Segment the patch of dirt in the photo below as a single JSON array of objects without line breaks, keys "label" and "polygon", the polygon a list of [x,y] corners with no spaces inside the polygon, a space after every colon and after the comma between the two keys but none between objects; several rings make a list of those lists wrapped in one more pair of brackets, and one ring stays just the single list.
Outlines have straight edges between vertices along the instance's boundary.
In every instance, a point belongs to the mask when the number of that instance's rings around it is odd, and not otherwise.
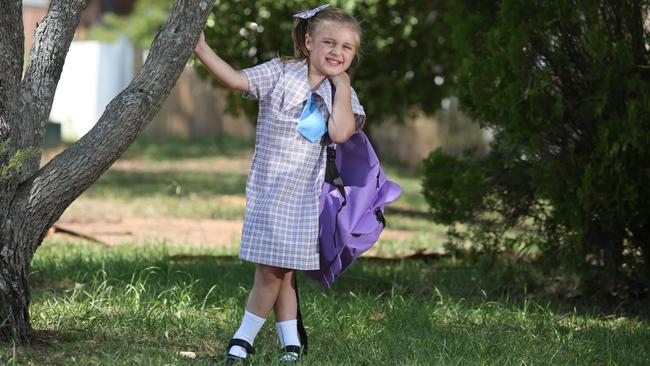
[{"label": "patch of dirt", "polygon": [[245,206],[246,200],[247,199],[243,196],[239,195],[220,195],[216,200],[219,204],[237,206]]},{"label": "patch of dirt", "polygon": [[380,239],[389,240],[393,240],[408,239],[412,238],[416,236],[415,232],[403,230],[398,230],[386,229],[380,234]]},{"label": "patch of dirt", "polygon": [[[92,198],[82,196],[74,202],[50,231],[48,237],[57,241],[82,240],[94,241],[108,245],[155,243],[171,243],[175,245],[216,246],[223,247],[238,247],[243,224],[242,220],[196,219],[169,217],[157,214],[141,214],[134,211],[131,202]],[[142,160],[119,160],[109,169],[133,172],[150,172],[183,171],[216,173],[223,172],[248,174],[251,159],[220,159],[211,161],[199,159],[185,159],[180,161],[166,162],[153,162]],[[416,233],[408,231],[386,229],[379,239],[390,240],[412,238]],[[245,197],[238,195],[222,195],[217,199],[217,203],[244,207]],[[43,154],[44,161],[50,160],[60,150],[52,149]]]},{"label": "patch of dirt", "polygon": [[186,159],[171,161],[166,161],[154,162],[143,160],[118,160],[112,165],[111,169],[117,171],[137,172],[144,173],[169,172],[189,172],[212,173],[248,174],[250,167],[250,159],[233,158],[227,159],[208,160],[202,159]]},{"label": "patch of dirt", "polygon": [[[238,220],[193,219],[177,218],[158,218],[132,217],[105,219],[89,218],[80,219],[72,217],[63,219],[58,221],[47,236],[52,239],[68,240],[73,237],[77,240],[86,240],[99,242],[101,244],[112,245],[158,243],[171,243],[178,245],[237,247],[240,239],[243,222]],[[382,233],[380,240],[410,238],[415,234],[407,231],[385,229]]]},{"label": "patch of dirt", "polygon": [[178,245],[217,246],[227,247],[237,245],[241,234],[242,222],[237,220],[188,219],[178,218],[152,218],[131,217],[119,219],[109,220],[85,219],[73,219],[61,220],[55,224],[54,229],[50,230],[49,237],[53,239],[60,239],[69,238],[76,233],[86,237],[91,237],[106,245],[157,243],[172,243]]},{"label": "patch of dirt", "polygon": [[[59,223],[84,221],[85,222],[111,222],[120,221],[125,216],[135,216],[133,213],[133,204],[124,201],[98,198],[91,198],[82,195],[78,198],[68,207],[59,220]],[[83,219],[78,218],[83,216]]]}]

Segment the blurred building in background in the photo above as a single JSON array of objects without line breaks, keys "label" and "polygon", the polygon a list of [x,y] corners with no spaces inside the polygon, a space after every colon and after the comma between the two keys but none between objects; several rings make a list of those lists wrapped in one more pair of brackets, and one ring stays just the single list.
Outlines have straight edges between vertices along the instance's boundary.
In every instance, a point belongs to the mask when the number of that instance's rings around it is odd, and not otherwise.
[{"label": "blurred building in background", "polygon": [[[110,12],[127,15],[132,8],[135,0],[91,0],[82,14],[73,42],[70,47],[56,92],[50,116],[50,130],[60,131],[60,138],[67,141],[74,141],[90,130],[102,113],[109,101],[127,85],[134,76],[134,48],[124,36],[112,43],[85,40],[86,32],[92,25],[101,20],[102,14]],[[49,0],[25,0],[23,4],[23,17],[26,55],[31,50],[35,31],[39,23],[47,13]],[[47,140],[52,140],[49,135]]]},{"label": "blurred building in background", "polygon": [[[87,39],[88,29],[102,20],[102,16],[110,12],[120,15],[128,15],[136,0],[92,0],[84,12],[67,56],[52,106],[46,140],[55,145],[58,141],[73,142],[90,130],[101,116],[108,103],[127,86],[144,62],[146,51],[138,49],[125,37],[119,37],[113,43]],[[159,112],[143,134],[162,138],[170,136],[186,138],[224,134],[241,138],[251,138],[254,134],[254,126],[244,117],[234,117],[224,113],[225,109],[223,91],[217,90],[206,81],[200,79],[193,68],[187,67]],[[23,15],[26,57],[33,43],[34,33],[38,24],[47,13],[50,0],[25,0],[23,4]]]},{"label": "blurred building in background", "polygon": [[75,141],[89,131],[101,116],[109,102],[130,83],[134,75],[134,49],[131,43],[124,37],[120,37],[115,43],[105,43],[97,41],[75,41],[71,44],[56,91],[49,119],[54,123],[60,124],[62,139],[66,141]]},{"label": "blurred building in background", "polygon": [[[83,14],[65,63],[53,103],[48,131],[49,135],[57,134],[55,138],[46,135],[46,141],[60,141],[73,142],[90,130],[101,116],[107,104],[128,85],[143,63],[147,53],[138,49],[125,37],[119,37],[113,43],[87,39],[88,28],[101,22],[104,15],[110,12],[128,16],[137,0],[91,0]],[[371,125],[370,134],[382,159],[392,160],[412,169],[417,168],[422,160],[435,148],[441,147],[448,152],[458,154],[463,150],[471,147],[483,152],[487,151],[489,136],[458,111],[457,102],[449,98],[434,117],[419,116],[401,124],[366,121]],[[163,138],[172,136],[189,139],[199,137],[227,135],[233,137],[251,139],[255,133],[254,125],[245,116],[235,117],[225,113],[226,105],[225,91],[213,87],[209,81],[201,80],[192,67],[186,67],[167,100],[145,130],[145,135]],[[23,0],[23,11],[26,54],[30,50],[37,24],[46,15],[50,0]]]},{"label": "blurred building in background", "polygon": [[[102,15],[108,12],[112,12],[121,15],[128,15],[131,11],[136,0],[91,0],[82,15],[76,36],[83,39],[85,32],[90,27],[96,22],[100,20]],[[33,42],[34,32],[38,24],[46,14],[49,6],[50,0],[22,0],[23,12],[23,19],[25,39],[25,50],[28,52],[31,48]]]}]

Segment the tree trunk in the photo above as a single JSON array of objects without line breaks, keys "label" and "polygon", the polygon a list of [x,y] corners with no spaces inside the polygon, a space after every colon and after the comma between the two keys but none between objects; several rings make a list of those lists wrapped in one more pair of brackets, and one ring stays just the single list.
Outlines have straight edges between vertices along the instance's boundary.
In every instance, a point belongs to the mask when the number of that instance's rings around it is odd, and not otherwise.
[{"label": "tree trunk", "polygon": [[588,291],[594,293],[610,293],[616,291],[616,286],[621,283],[625,276],[622,270],[623,264],[623,249],[624,237],[622,233],[618,231],[616,227],[605,221],[594,220],[590,222],[583,240],[583,248],[586,254],[583,258],[588,269]]},{"label": "tree trunk", "polygon": [[18,268],[7,261],[3,254],[0,258],[0,300],[0,325],[0,339],[13,339],[19,342],[27,341],[32,329],[29,320],[29,310],[30,296],[27,278],[27,272],[25,268]]},{"label": "tree trunk", "polygon": [[[212,8],[212,0],[176,0],[168,21],[153,42],[147,60],[130,85],[110,102],[100,119],[88,133],[45,165],[39,169],[40,154],[32,155],[23,153],[40,148],[55,91],[66,56],[81,14],[89,0],[52,0],[47,15],[39,25],[24,76],[22,76],[22,37],[21,1],[0,2],[0,273],[0,341],[10,339],[23,342],[29,339],[32,330],[29,320],[30,297],[27,276],[32,258],[47,232],[69,205],[99,178],[121,155],[132,143],[159,109],[181,73]],[[19,164],[11,163],[14,157],[22,159]]]}]

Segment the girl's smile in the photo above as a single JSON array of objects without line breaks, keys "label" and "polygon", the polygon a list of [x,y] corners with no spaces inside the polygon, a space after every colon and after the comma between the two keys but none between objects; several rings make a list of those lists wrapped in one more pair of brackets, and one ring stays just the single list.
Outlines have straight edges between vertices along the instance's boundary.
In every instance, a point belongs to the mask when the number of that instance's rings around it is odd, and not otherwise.
[{"label": "girl's smile", "polygon": [[325,21],[317,29],[313,37],[308,34],[305,37],[305,46],[310,52],[309,56],[310,72],[314,77],[323,77],[335,76],[347,70],[355,56],[358,43],[358,35],[353,27],[337,22]]}]

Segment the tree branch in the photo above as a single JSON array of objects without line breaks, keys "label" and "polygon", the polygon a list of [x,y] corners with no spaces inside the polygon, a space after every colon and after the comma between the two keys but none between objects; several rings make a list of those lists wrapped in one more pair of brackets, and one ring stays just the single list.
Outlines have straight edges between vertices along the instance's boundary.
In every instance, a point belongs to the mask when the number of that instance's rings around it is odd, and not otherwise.
[{"label": "tree branch", "polygon": [[125,90],[112,100],[95,126],[82,138],[58,155],[18,188],[11,210],[20,222],[13,223],[15,235],[29,235],[39,239],[34,242],[32,254],[40,243],[51,225],[59,218],[66,208],[107,170],[131,144],[159,109],[180,75],[206,21],[212,6],[212,0],[177,0],[168,22],[155,39],[147,59],[140,72]]},{"label": "tree branch", "polygon": [[22,99],[24,107],[22,130],[26,140],[22,142],[24,147],[40,147],[48,119],[56,89],[69,48],[80,20],[81,14],[87,5],[88,0],[74,0],[70,1],[52,0],[47,14],[36,30],[33,44],[30,51],[28,64],[22,84]]},{"label": "tree branch", "polygon": [[17,93],[19,92],[20,83],[20,79],[22,71],[24,42],[21,3],[10,1],[2,1],[0,4],[0,141],[3,141],[9,137],[9,129],[13,126],[9,124],[10,114],[15,107]]},{"label": "tree branch", "polygon": [[20,1],[0,1],[0,8],[0,223],[4,221],[8,206],[19,180],[15,172],[7,170],[10,161],[16,152],[20,134],[18,130],[19,113],[20,81],[23,63],[24,39],[22,17],[22,5]]}]

